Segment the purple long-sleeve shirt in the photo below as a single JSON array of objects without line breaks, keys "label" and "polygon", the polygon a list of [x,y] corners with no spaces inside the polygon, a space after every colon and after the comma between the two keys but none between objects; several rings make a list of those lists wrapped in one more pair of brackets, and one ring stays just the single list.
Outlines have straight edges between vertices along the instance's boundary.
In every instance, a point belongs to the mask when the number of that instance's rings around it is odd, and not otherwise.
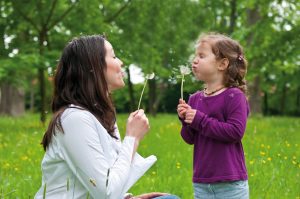
[{"label": "purple long-sleeve shirt", "polygon": [[182,121],[181,137],[189,144],[194,144],[193,182],[198,183],[212,183],[225,181],[244,180],[248,179],[242,143],[241,141],[245,131],[247,118],[249,113],[249,106],[246,98],[243,92],[237,88],[229,88],[218,95],[208,97],[204,95],[203,91],[197,92],[190,96],[188,104],[193,108],[197,110],[195,117],[192,123],[188,124]]}]

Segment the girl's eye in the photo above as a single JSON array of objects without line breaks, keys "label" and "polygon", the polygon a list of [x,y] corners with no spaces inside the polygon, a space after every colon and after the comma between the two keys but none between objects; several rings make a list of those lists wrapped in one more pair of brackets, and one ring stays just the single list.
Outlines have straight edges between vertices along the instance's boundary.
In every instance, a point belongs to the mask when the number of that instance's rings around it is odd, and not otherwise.
[{"label": "girl's eye", "polygon": [[199,57],[202,58],[205,56],[203,54],[199,54]]}]

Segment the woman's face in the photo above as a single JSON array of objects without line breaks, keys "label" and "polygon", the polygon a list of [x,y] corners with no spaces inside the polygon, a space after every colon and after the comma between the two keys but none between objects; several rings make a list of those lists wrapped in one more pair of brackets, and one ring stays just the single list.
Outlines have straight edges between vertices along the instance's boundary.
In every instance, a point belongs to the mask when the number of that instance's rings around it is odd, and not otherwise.
[{"label": "woman's face", "polygon": [[115,56],[114,51],[112,46],[109,42],[105,40],[105,44],[106,53],[105,60],[107,67],[107,71],[106,69],[105,75],[108,86],[109,91],[111,91],[124,87],[125,85],[124,80],[123,82],[124,73],[121,68],[123,66],[123,62]]}]

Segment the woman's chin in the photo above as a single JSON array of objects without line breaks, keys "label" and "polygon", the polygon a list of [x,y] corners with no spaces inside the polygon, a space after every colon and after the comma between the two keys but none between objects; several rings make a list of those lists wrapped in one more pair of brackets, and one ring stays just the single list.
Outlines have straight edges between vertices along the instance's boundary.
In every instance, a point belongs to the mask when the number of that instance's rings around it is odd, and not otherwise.
[{"label": "woman's chin", "polygon": [[123,82],[119,84],[114,86],[114,87],[111,88],[111,91],[117,90],[122,88],[125,87],[125,83]]}]

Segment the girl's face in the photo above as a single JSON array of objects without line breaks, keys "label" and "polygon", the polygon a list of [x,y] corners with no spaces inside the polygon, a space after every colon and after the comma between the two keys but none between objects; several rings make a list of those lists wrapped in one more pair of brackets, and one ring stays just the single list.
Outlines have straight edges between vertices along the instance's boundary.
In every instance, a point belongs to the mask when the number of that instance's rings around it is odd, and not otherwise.
[{"label": "girl's face", "polygon": [[120,59],[115,56],[114,51],[112,46],[109,42],[105,40],[105,44],[106,53],[105,60],[107,67],[107,69],[105,73],[105,77],[107,82],[109,91],[112,91],[121,88],[125,86],[125,84],[123,80],[124,76],[124,72],[122,70],[123,63]]},{"label": "girl's face", "polygon": [[212,51],[212,49],[209,43],[201,41],[198,45],[196,50],[196,54],[194,59],[192,63],[192,69],[193,73],[196,78],[197,79],[206,82],[214,81],[220,71],[218,69],[218,62],[216,59],[216,57]]}]

